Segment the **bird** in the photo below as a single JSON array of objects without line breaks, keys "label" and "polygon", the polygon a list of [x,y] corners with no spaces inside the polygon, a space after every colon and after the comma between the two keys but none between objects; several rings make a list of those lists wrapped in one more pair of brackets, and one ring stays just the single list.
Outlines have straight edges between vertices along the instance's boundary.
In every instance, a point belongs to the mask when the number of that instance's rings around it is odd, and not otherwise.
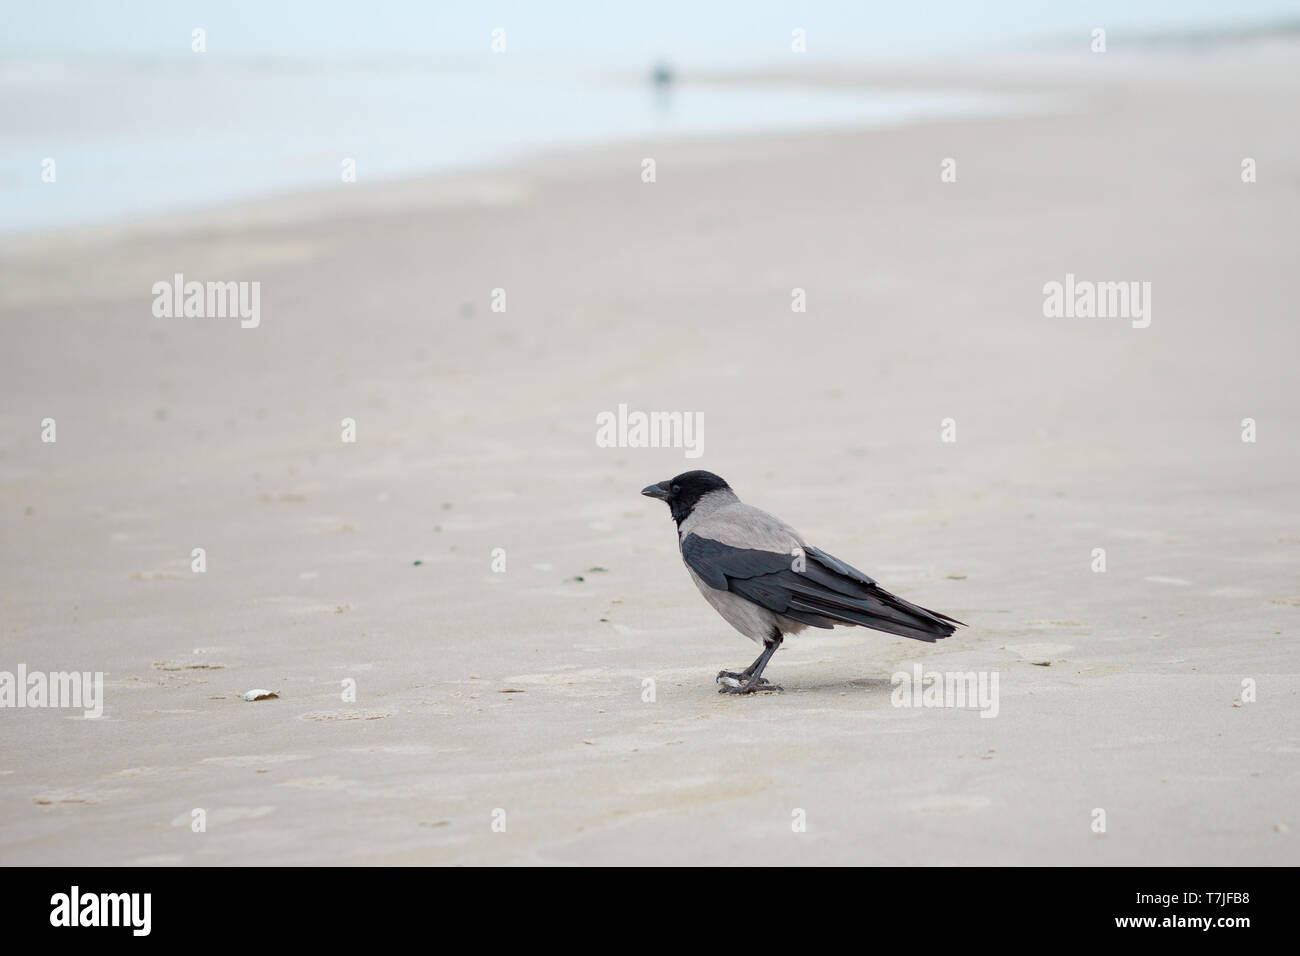
[{"label": "bird", "polygon": [[859,626],[932,643],[951,635],[963,622],[909,602],[883,589],[868,575],[828,553],[806,543],[802,535],[775,516],[742,502],[726,481],[714,473],[697,469],[645,487],[640,494],[666,502],[677,525],[680,554],[695,585],[725,621],[764,649],[745,671],[720,671],[715,680],[724,695],[783,690],[763,677],[763,672],[786,636],[811,627]]}]

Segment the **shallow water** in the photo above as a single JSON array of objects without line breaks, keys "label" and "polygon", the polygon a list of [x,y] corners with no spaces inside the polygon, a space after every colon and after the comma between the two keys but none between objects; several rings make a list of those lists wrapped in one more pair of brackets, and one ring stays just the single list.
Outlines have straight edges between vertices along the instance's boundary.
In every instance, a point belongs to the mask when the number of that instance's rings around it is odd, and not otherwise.
[{"label": "shallow water", "polygon": [[[928,92],[868,92],[796,86],[653,84],[557,70],[466,71],[303,64],[280,68],[230,63],[118,61],[12,63],[0,83],[0,230],[11,232],[109,220],[344,183],[345,161],[353,161],[356,183],[500,163],[537,149],[602,141],[775,130],[849,127],[998,110],[1006,103],[990,96]],[[54,159],[54,183],[41,181],[45,160]]]}]

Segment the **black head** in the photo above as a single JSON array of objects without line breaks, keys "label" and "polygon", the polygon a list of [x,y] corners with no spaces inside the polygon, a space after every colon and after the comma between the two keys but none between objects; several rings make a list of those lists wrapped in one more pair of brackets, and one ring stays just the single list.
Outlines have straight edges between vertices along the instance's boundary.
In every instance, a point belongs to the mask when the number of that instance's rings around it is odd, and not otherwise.
[{"label": "black head", "polygon": [[673,518],[679,524],[688,516],[702,497],[711,492],[723,489],[729,489],[729,485],[720,477],[708,471],[697,470],[680,474],[673,478],[648,486],[641,491],[643,495],[663,500],[669,505]]}]

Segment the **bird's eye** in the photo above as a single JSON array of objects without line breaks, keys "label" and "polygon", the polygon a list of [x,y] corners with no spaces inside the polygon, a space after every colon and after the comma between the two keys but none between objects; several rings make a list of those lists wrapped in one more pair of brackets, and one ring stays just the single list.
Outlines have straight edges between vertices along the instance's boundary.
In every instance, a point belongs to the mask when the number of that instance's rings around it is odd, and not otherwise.
[{"label": "bird's eye", "polygon": [[681,489],[680,485],[674,484],[671,488],[672,493],[675,494],[679,493]]}]

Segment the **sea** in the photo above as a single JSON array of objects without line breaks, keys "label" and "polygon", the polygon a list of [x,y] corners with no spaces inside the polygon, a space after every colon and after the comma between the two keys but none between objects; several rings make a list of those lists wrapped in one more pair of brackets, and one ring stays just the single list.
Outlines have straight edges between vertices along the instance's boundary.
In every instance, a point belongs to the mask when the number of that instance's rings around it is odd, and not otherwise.
[{"label": "sea", "polygon": [[[941,67],[992,59],[1076,60],[1095,55],[1096,30],[1105,30],[1107,55],[1213,55],[1225,46],[1300,33],[1300,0],[1056,0],[941,0],[882,4],[865,0],[649,0],[639,3],[589,0],[370,0],[363,2],[248,0],[51,0],[0,9],[0,233],[14,234],[121,221],[355,182],[364,183],[505,165],[542,150],[612,141],[876,126],[1025,109],[1027,99],[962,88],[856,87],[800,82],[801,74],[864,67],[879,75],[921,63]],[[749,76],[745,82],[716,82],[724,76]]]}]

